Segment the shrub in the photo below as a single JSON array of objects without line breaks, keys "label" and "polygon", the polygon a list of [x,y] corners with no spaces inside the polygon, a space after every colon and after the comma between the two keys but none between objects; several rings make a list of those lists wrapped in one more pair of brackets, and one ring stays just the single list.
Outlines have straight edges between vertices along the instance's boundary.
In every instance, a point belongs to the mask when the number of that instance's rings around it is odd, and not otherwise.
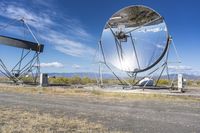
[{"label": "shrub", "polygon": [[158,85],[169,85],[169,80],[163,79],[161,79],[158,81]]}]

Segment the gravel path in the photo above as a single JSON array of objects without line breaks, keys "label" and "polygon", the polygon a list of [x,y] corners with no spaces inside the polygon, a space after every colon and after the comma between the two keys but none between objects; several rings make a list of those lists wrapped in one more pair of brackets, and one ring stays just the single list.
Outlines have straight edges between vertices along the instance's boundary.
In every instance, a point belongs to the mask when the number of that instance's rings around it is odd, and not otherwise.
[{"label": "gravel path", "polygon": [[196,102],[180,102],[163,101],[131,100],[127,101],[113,100],[102,100],[92,97],[66,96],[61,96],[41,94],[20,94],[16,93],[0,92],[0,106],[4,106],[11,107],[17,106],[26,110],[31,110],[35,108],[41,112],[48,113],[55,115],[61,115],[65,116],[85,118],[92,122],[100,123],[112,131],[120,131],[125,132],[125,131],[137,133],[158,133],[156,132],[165,133],[188,133],[193,132],[200,133],[200,103]]}]

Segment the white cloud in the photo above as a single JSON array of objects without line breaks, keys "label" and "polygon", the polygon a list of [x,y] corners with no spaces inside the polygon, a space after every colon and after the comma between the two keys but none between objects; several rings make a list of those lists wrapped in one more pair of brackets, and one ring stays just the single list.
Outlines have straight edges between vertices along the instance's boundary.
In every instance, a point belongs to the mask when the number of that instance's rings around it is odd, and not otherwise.
[{"label": "white cloud", "polygon": [[[64,18],[60,15],[56,15],[52,17],[52,14],[50,14],[44,11],[44,12],[37,13],[27,9],[25,7],[19,6],[15,4],[4,4],[2,3],[4,2],[0,3],[1,8],[0,9],[0,16],[2,16],[10,19],[14,19],[25,18],[28,24],[35,28],[40,30],[40,37],[46,41],[54,46],[55,50],[56,50],[63,53],[67,55],[78,57],[88,57],[93,56],[95,50],[91,47],[87,45],[89,39],[93,38],[92,37],[83,27],[79,20],[70,17]],[[53,19],[54,20],[56,20],[58,19],[62,20],[60,24],[54,23]],[[56,30],[52,30],[52,27],[54,29]],[[63,25],[61,24],[66,23]],[[38,3],[41,4],[43,3]],[[16,26],[15,29],[17,28]]]},{"label": "white cloud", "polygon": [[74,26],[73,30],[75,34],[79,36],[88,38],[89,37],[90,38],[91,37],[89,33],[88,33],[82,28],[75,26]]},{"label": "white cloud", "polygon": [[148,26],[140,28],[139,29],[137,32],[145,32],[143,33],[150,32],[154,32],[154,33],[163,31],[167,31],[167,30],[166,26],[162,23],[158,25],[152,25],[154,26],[150,25],[152,26]]},{"label": "white cloud", "polygon": [[192,70],[192,67],[188,66],[168,66],[169,69],[176,70]]},{"label": "white cloud", "polygon": [[23,27],[19,27],[12,25],[7,26],[9,27],[5,27],[8,25],[4,22],[0,22],[0,32],[3,33],[1,32],[6,33],[12,34],[13,33],[20,36],[21,34],[21,36],[24,35],[24,28]]},{"label": "white cloud", "polygon": [[52,32],[45,36],[43,36],[41,37],[48,41],[52,43],[53,44],[54,44],[56,50],[57,50],[65,54],[77,57],[86,57],[93,56],[95,52],[96,51],[92,48],[81,42],[72,40],[70,39],[68,39],[68,37],[64,35],[57,32]]},{"label": "white cloud", "polygon": [[61,15],[60,17],[61,21],[65,22],[61,25],[57,25],[60,26],[58,27],[67,31],[67,32],[64,34],[73,38],[79,39],[85,41],[89,41],[87,40],[93,39],[92,35],[87,32],[85,28],[79,20],[68,16],[64,18]]},{"label": "white cloud", "polygon": [[81,68],[81,66],[77,64],[73,64],[72,67],[73,68],[77,69]]},{"label": "white cloud", "polygon": [[168,66],[169,70],[173,72],[177,72],[189,74],[196,75],[200,75],[200,69],[194,68],[190,66]]},{"label": "white cloud", "polygon": [[156,27],[158,28],[151,28],[147,29],[149,28],[145,29],[142,29],[137,32],[145,32],[143,33],[148,32],[158,32],[162,31],[162,28]]},{"label": "white cloud", "polygon": [[157,44],[156,47],[160,49],[164,49],[166,47],[161,44]]},{"label": "white cloud", "polygon": [[59,62],[52,62],[48,63],[41,63],[40,66],[43,67],[50,67],[61,68],[65,66],[61,63]]},{"label": "white cloud", "polygon": [[49,18],[47,14],[43,13],[41,13],[37,14],[27,10],[27,9],[20,7],[19,7],[15,5],[6,5],[8,6],[4,6],[0,8],[0,15],[10,19],[20,19],[24,18],[25,21],[30,25],[35,28],[46,28],[46,26],[54,24],[54,22]]}]

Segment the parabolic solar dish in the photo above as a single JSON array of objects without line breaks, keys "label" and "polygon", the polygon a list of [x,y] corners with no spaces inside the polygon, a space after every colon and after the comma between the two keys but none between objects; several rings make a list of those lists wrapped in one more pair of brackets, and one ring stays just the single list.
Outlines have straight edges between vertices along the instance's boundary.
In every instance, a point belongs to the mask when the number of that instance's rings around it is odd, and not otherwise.
[{"label": "parabolic solar dish", "polygon": [[143,6],[129,6],[117,12],[108,20],[102,33],[101,40],[102,51],[104,58],[105,63],[108,63],[117,68],[123,71],[134,73],[145,71],[151,68],[157,64],[163,57],[167,51],[169,38],[168,35],[167,27],[163,19],[163,17],[153,10],[147,7]]}]

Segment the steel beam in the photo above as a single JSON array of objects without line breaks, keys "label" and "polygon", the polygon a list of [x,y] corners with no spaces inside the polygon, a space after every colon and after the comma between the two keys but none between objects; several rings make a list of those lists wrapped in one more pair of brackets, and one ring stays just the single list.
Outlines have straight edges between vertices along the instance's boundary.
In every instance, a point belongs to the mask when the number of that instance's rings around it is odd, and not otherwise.
[{"label": "steel beam", "polygon": [[28,41],[15,38],[4,36],[0,35],[0,44],[5,45],[16,47],[30,50],[42,53],[43,51],[44,45],[42,44],[40,44],[33,42]]}]

